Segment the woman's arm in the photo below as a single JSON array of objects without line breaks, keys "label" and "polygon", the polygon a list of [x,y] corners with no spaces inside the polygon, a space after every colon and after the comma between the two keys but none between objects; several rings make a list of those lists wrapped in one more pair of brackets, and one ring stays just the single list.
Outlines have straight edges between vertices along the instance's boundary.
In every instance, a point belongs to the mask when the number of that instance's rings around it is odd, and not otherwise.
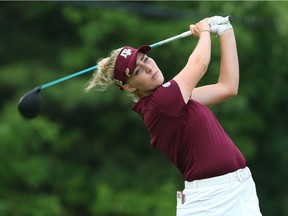
[{"label": "woman's arm", "polygon": [[196,85],[205,73],[208,67],[210,61],[211,51],[211,46],[210,29],[207,18],[194,25],[190,25],[190,30],[192,31],[193,35],[199,37],[198,42],[194,50],[191,54],[186,65],[174,78],[178,85],[182,94],[185,103],[187,103],[191,96],[191,94]]},{"label": "woman's arm", "polygon": [[220,37],[221,62],[220,69],[220,73],[218,81],[216,84],[208,85],[200,87],[195,88],[192,94],[192,98],[197,101],[205,105],[210,106],[214,105],[227,99],[233,96],[237,95],[238,91],[239,79],[239,67],[237,50],[235,37],[233,29],[229,29],[222,33]]}]

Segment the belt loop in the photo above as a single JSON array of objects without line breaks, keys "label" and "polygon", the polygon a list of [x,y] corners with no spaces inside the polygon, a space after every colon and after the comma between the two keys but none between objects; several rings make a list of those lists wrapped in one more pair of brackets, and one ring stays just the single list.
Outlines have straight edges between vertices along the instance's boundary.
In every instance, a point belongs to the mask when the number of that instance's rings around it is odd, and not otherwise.
[{"label": "belt loop", "polygon": [[197,180],[193,180],[195,181],[192,181],[192,184],[193,188],[197,188],[198,184],[197,185]]},{"label": "belt loop", "polygon": [[239,181],[242,182],[243,180],[241,173],[242,169],[241,170],[237,170],[236,173]]}]

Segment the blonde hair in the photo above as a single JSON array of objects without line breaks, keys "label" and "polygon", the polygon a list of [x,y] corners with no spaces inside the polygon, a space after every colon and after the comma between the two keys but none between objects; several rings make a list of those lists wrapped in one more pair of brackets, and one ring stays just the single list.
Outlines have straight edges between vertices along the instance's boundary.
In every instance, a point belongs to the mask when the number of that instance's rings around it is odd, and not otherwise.
[{"label": "blonde hair", "polygon": [[[116,62],[116,60],[122,48],[118,48],[120,49],[113,50],[110,55],[109,57],[99,60],[97,66],[97,70],[95,70],[92,77],[89,81],[87,87],[84,89],[86,93],[93,89],[97,90],[98,91],[106,91],[111,85],[120,87],[118,82],[114,80],[114,69]],[[140,99],[139,98],[136,94],[126,92],[128,96],[132,97],[133,101],[136,102]]]},{"label": "blonde hair", "polygon": [[105,91],[113,84],[115,84],[114,77],[114,69],[117,57],[120,52],[122,48],[117,49],[112,51],[110,56],[106,58],[101,59],[98,63],[97,69],[94,73],[88,84],[89,85],[85,88],[85,92],[89,92],[90,90],[95,89],[99,91]]}]

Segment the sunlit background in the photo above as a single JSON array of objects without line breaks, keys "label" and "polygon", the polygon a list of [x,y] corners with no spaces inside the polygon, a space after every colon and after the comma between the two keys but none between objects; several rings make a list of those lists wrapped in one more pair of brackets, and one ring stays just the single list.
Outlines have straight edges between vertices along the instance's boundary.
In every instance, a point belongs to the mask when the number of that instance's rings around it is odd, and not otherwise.
[{"label": "sunlit background", "polygon": [[[154,1],[148,2],[98,1],[76,2],[78,1],[20,2],[0,2],[0,155],[0,216],[174,216],[176,211],[176,191],[183,189],[183,181],[180,174],[170,162],[149,144],[149,136],[139,116],[130,110],[132,99],[116,89],[106,92],[94,92],[87,94],[82,91],[91,77],[92,71],[41,91],[42,101],[40,115],[32,120],[22,119],[17,109],[19,99],[28,91],[35,87],[95,65],[98,60],[109,55],[112,50],[127,45],[137,47],[144,44],[151,44],[187,31],[189,25],[209,16],[218,15],[234,15],[233,27],[236,34],[240,67],[240,86],[238,96],[212,108],[218,119],[245,156],[256,183],[262,213],[266,216],[288,216],[288,125],[288,89],[288,62],[288,2],[261,2],[195,1],[171,2]],[[152,50],[149,54],[155,60],[169,81],[184,65],[197,42],[194,36],[175,41]],[[219,38],[212,36],[212,57],[208,71],[201,84],[216,82],[219,69]]]}]

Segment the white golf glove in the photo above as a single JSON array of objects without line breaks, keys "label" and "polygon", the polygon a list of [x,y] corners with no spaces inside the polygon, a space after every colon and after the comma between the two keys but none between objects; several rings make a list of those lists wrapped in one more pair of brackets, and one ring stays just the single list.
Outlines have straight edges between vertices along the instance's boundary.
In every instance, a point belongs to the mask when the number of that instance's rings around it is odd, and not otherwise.
[{"label": "white golf glove", "polygon": [[222,23],[223,21],[223,17],[221,16],[213,16],[208,19],[208,23],[210,26],[210,31],[215,34],[219,36],[221,36],[222,33],[229,29],[231,29],[233,28],[231,24],[229,23],[231,22],[226,23]]},{"label": "white golf glove", "polygon": [[222,20],[225,18],[221,16],[216,16],[218,15],[208,18],[208,23],[210,26],[211,27],[217,25],[222,24]]},{"label": "white golf glove", "polygon": [[221,34],[227,30],[228,30],[233,28],[231,24],[230,23],[226,23],[226,24],[215,25],[215,26],[210,27],[210,31],[215,34],[219,36],[221,36]]}]

